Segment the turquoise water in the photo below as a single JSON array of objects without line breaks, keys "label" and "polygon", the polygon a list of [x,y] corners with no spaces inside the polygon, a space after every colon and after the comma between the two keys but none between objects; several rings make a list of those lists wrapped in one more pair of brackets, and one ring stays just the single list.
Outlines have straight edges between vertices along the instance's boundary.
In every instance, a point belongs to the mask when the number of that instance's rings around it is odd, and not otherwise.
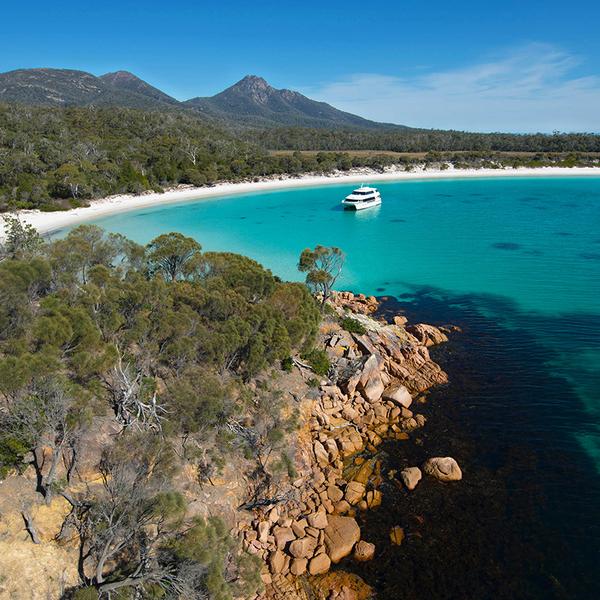
[{"label": "turquoise water", "polygon": [[301,249],[318,244],[340,246],[348,256],[339,286],[381,296],[409,297],[416,290],[428,289],[449,299],[468,296],[481,315],[496,320],[506,328],[521,329],[549,350],[546,367],[570,386],[585,408],[585,421],[560,423],[600,466],[600,178],[514,178],[418,181],[379,184],[384,205],[359,213],[341,211],[339,202],[353,186],[331,185],[188,202],[121,214],[95,221],[98,225],[145,243],[163,231],[178,231],[198,239],[206,250],[228,250],[251,256],[285,278],[300,279],[295,266]]},{"label": "turquoise water", "polygon": [[[360,573],[383,600],[416,598],[530,600],[600,597],[597,562],[600,551],[600,178],[530,178],[417,181],[380,184],[384,205],[361,213],[343,212],[338,204],[352,186],[327,186],[196,201],[120,214],[95,222],[144,244],[162,232],[176,230],[197,238],[206,250],[236,251],[251,256],[284,278],[301,279],[295,265],[301,249],[319,244],[340,246],[348,257],[339,286],[383,297],[382,311],[388,315],[404,309],[411,321],[458,324],[464,331],[432,352],[450,376],[450,385],[433,391],[427,403],[419,408],[429,421],[415,444],[387,444],[382,455],[387,470],[420,464],[430,455],[456,456],[465,476],[458,486],[441,486],[426,478],[408,495],[384,478],[382,507],[358,515],[363,537],[377,544],[377,560],[366,563],[345,562],[342,567]],[[389,527],[399,523],[409,532],[401,548],[389,546]]]}]

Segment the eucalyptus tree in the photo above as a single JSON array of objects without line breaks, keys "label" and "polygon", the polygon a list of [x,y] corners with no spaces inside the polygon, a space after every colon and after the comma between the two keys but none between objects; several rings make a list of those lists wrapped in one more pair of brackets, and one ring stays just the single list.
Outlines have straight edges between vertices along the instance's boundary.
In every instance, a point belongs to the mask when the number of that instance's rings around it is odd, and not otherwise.
[{"label": "eucalyptus tree", "polygon": [[202,247],[197,241],[178,232],[172,232],[155,237],[147,246],[147,257],[149,270],[152,275],[160,274],[168,281],[174,281],[192,275],[195,268],[199,268],[199,260]]},{"label": "eucalyptus tree", "polygon": [[317,245],[314,249],[304,249],[300,256],[298,266],[298,270],[306,273],[306,283],[313,292],[320,294],[323,307],[331,294],[333,288],[342,271],[345,259],[345,255],[340,248]]},{"label": "eucalyptus tree", "polygon": [[11,259],[27,258],[38,254],[43,244],[43,240],[35,228],[30,224],[22,222],[18,216],[4,215],[4,220],[5,240],[1,248],[1,254]]}]

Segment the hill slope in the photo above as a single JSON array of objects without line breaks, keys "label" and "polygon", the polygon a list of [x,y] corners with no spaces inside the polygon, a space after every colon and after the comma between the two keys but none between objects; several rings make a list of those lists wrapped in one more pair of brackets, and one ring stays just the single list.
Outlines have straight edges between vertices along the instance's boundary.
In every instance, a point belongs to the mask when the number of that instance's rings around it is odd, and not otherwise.
[{"label": "hill slope", "polygon": [[297,92],[286,89],[276,89],[269,85],[263,78],[252,75],[248,75],[232,86],[212,97],[196,97],[184,103],[206,116],[206,117],[247,126],[273,127],[278,126],[293,126],[327,128],[346,128],[379,129],[399,126],[374,122],[337,109],[326,103],[313,100]]},{"label": "hill slope", "polygon": [[119,72],[98,77],[83,71],[64,69],[42,69],[22,69],[0,74],[0,101],[43,106],[117,106],[135,108],[161,108],[180,105],[178,101],[172,98],[129,73]]},{"label": "hill slope", "polygon": [[166,104],[179,105],[179,101],[144,81],[135,75],[127,71],[116,71],[116,72],[104,74],[99,77],[102,81],[116,90],[133,93],[147,97]]}]

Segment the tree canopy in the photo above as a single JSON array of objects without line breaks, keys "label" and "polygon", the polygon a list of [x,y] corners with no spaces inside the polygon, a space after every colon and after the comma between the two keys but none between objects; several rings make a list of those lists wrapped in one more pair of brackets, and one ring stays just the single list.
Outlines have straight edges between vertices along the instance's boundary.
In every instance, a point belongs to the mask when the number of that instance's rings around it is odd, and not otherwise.
[{"label": "tree canopy", "polygon": [[[196,469],[198,482],[209,482],[233,454],[250,462],[249,473],[256,481],[256,493],[263,493],[290,464],[282,434],[295,426],[294,414],[283,416],[281,401],[267,389],[253,394],[245,383],[279,365],[283,359],[312,349],[321,314],[306,285],[283,282],[252,259],[228,253],[202,253],[199,242],[176,233],[163,234],[144,247],[88,224],[73,229],[65,237],[42,244],[34,232],[13,224],[15,235],[6,242],[0,262],[0,459],[0,478],[31,463],[37,474],[37,490],[45,502],[62,493],[74,507],[67,521],[77,529],[81,545],[80,586],[73,597],[84,598],[135,589],[139,597],[210,598],[228,599],[261,585],[251,556],[242,553],[219,518],[187,520],[185,500],[172,481],[179,468]],[[85,438],[93,433],[95,419],[111,419],[121,430],[104,448],[98,462],[101,483],[69,491]]]},{"label": "tree canopy", "polygon": [[322,304],[323,306],[331,294],[332,289],[341,273],[345,259],[345,255],[340,248],[317,245],[314,249],[304,249],[300,256],[298,266],[298,270],[306,273],[306,283],[313,291],[319,293],[321,297]]}]

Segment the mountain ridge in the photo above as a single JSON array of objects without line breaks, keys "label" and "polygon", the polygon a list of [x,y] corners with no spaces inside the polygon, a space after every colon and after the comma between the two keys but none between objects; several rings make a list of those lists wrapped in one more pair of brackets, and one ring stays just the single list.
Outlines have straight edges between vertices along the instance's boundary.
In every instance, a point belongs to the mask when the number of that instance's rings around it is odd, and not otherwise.
[{"label": "mountain ridge", "polygon": [[407,128],[400,125],[374,122],[354,114],[342,111],[326,103],[313,100],[294,90],[273,88],[264,78],[254,75],[248,75],[224,90],[212,96],[179,101],[130,72],[120,70],[97,76],[84,71],[72,69],[32,68],[0,73],[0,102],[13,102],[22,104],[48,106],[113,106],[146,109],[181,109],[191,111],[207,119],[226,125],[240,127],[304,127],[337,129],[341,128],[371,130]]},{"label": "mountain ridge", "polygon": [[294,90],[273,88],[264,78],[254,75],[247,75],[241,80],[214,96],[193,98],[183,103],[210,117],[223,120],[231,119],[242,125],[276,126],[343,127],[366,129],[394,128],[403,126],[375,122],[353,114],[342,111],[326,103],[313,100]]}]

